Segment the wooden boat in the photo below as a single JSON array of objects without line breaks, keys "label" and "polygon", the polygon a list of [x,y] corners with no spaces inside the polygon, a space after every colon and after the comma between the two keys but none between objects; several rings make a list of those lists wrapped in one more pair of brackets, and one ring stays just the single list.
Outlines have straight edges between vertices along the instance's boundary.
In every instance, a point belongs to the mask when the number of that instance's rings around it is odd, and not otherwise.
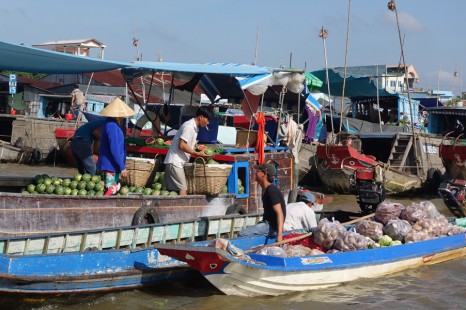
[{"label": "wooden boat", "polygon": [[10,162],[14,163],[21,162],[22,158],[21,155],[26,152],[24,152],[19,148],[14,146],[7,142],[0,140],[0,162]]},{"label": "wooden boat", "polygon": [[24,237],[13,237],[0,239],[0,293],[48,294],[87,293],[138,288],[166,280],[199,276],[184,263],[159,254],[153,245],[157,243],[180,243],[228,236],[233,237],[237,231],[257,223],[261,216],[257,214],[219,217],[206,217],[168,224],[154,224],[150,225],[118,227],[110,229],[90,230],[75,232],[35,235]]},{"label": "wooden boat", "polygon": [[[311,256],[282,258],[281,257],[255,254],[248,254],[249,257],[243,260],[224,250],[206,246],[208,242],[202,242],[185,245],[155,245],[160,253],[186,262],[192,268],[201,272],[205,278],[226,295],[254,296],[261,295],[279,295],[307,290],[322,289],[363,278],[374,278],[421,266],[439,263],[466,256],[466,233],[462,234],[400,245],[395,247],[383,247],[372,249]],[[231,244],[243,250],[275,241],[261,237],[239,238],[230,240]]]},{"label": "wooden boat", "polygon": [[172,197],[168,196],[157,196],[135,195],[106,197],[102,196],[63,196],[44,194],[22,194],[1,192],[0,197],[0,236],[6,236],[83,230],[88,229],[98,229],[137,224],[156,223],[194,218],[204,216],[217,216],[226,214],[230,206],[235,205],[234,195],[224,194],[209,198],[205,195],[193,195]]},{"label": "wooden boat", "polygon": [[[230,149],[231,154],[216,155],[216,160],[231,164],[232,169],[228,179],[228,193],[215,195],[159,196],[135,195],[102,197],[104,196],[71,196],[40,194],[24,194],[0,192],[0,236],[71,231],[90,229],[97,229],[138,224],[164,222],[172,220],[180,220],[204,216],[218,216],[237,213],[262,213],[261,192],[260,188],[255,181],[252,167],[256,162],[257,155],[253,153],[233,153],[235,149]],[[273,149],[265,152],[265,161],[273,160],[277,165],[278,176],[277,182],[286,198],[293,187],[294,176],[292,172],[293,162],[293,157],[291,153],[286,151]],[[167,152],[167,149],[154,148],[142,146],[128,146],[128,152],[135,154],[145,154],[153,157],[161,152]],[[238,191],[239,179],[245,187],[244,194]]]}]

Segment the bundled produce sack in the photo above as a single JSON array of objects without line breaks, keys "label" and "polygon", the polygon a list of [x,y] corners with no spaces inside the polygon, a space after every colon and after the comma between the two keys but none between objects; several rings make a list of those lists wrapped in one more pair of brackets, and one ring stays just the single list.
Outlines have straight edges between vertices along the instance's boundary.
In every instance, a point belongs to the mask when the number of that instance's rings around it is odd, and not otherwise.
[{"label": "bundled produce sack", "polygon": [[385,201],[379,204],[376,209],[375,215],[375,219],[380,222],[384,225],[388,223],[391,219],[395,219],[399,217],[401,213],[405,208],[402,204],[393,202]]},{"label": "bundled produce sack", "polygon": [[383,234],[383,225],[380,223],[375,221],[369,220],[363,220],[359,222],[358,222],[353,229],[360,234],[364,236],[368,237],[374,241],[377,242]]},{"label": "bundled produce sack", "polygon": [[363,236],[358,233],[352,231],[346,232],[345,232],[340,235],[335,241],[332,247],[340,251],[345,251],[343,252],[358,250],[367,249],[368,247],[368,243],[366,237]]},{"label": "bundled produce sack", "polygon": [[329,221],[326,217],[325,219],[320,220],[316,229],[314,233],[314,242],[318,245],[323,247],[326,249],[331,249],[335,241],[342,233],[346,232],[346,229],[341,225],[339,221]]},{"label": "bundled produce sack", "polygon": [[419,203],[413,202],[410,206],[406,207],[404,211],[402,211],[400,215],[400,219],[407,220],[412,225],[416,223],[420,220],[426,218],[435,218],[441,216],[440,212],[437,209],[434,204],[430,201],[423,201]]},{"label": "bundled produce sack", "polygon": [[449,225],[448,221],[445,216],[442,215],[434,218],[427,218],[419,220],[416,224],[412,226],[412,229],[416,231],[422,231],[426,233],[430,238],[431,239],[440,236],[446,235],[445,227]]},{"label": "bundled produce sack", "polygon": [[265,247],[256,252],[256,254],[263,255],[275,256],[284,258],[287,257],[287,254],[286,254],[284,249],[278,246],[272,246],[268,247]]},{"label": "bundled produce sack", "polygon": [[411,225],[413,225],[420,220],[429,217],[429,215],[427,211],[427,209],[424,204],[417,203],[413,202],[410,206],[408,206],[402,211],[400,215],[400,219],[408,221]]},{"label": "bundled produce sack", "polygon": [[413,230],[406,235],[404,241],[406,242],[404,243],[417,242],[432,239],[426,232],[422,231],[418,231],[413,229]]},{"label": "bundled produce sack", "polygon": [[403,241],[405,237],[412,229],[412,227],[408,221],[399,219],[392,219],[384,226],[383,231],[384,234],[389,236],[394,240]]},{"label": "bundled produce sack", "polygon": [[439,217],[437,216],[442,216],[435,206],[431,201],[423,201],[419,203],[426,211],[427,217],[432,218]]},{"label": "bundled produce sack", "polygon": [[295,257],[308,256],[325,254],[325,253],[317,249],[312,249],[303,245],[297,244],[299,245],[293,245],[285,244],[283,247],[288,258],[289,257]]}]

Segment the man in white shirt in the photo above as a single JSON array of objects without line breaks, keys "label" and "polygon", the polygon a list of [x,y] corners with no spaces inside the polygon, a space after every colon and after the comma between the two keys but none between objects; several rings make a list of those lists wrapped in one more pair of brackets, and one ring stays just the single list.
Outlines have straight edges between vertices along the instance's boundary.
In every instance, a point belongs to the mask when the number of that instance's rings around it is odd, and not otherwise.
[{"label": "man in white shirt", "polygon": [[298,198],[298,202],[292,203],[286,205],[286,216],[284,226],[285,231],[293,230],[306,229],[310,229],[317,226],[316,216],[313,207],[316,200],[315,195],[310,192],[303,192]]},{"label": "man in white shirt", "polygon": [[204,152],[199,152],[195,151],[194,147],[197,141],[197,136],[199,131],[199,127],[206,127],[214,116],[212,109],[208,107],[200,107],[196,112],[195,117],[185,122],[180,128],[173,139],[167,155],[164,161],[165,169],[163,184],[169,191],[177,191],[181,195],[187,195],[187,182],[183,167],[190,159],[190,155],[199,156],[205,156]]}]

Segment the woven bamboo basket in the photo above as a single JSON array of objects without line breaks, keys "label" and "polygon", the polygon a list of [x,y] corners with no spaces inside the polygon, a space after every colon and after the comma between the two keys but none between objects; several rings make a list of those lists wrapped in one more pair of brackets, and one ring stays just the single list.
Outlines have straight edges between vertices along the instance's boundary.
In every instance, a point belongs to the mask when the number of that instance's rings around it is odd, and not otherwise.
[{"label": "woven bamboo basket", "polygon": [[126,168],[128,171],[127,185],[132,186],[141,186],[145,187],[148,183],[153,172],[155,167],[156,160],[154,159],[128,157],[127,156],[126,163]]},{"label": "woven bamboo basket", "polygon": [[[224,185],[226,185],[232,166],[228,164],[206,164],[204,160],[201,157],[197,157],[194,163],[189,163],[184,166],[185,175],[187,180],[188,194],[194,194],[217,195],[222,191]],[[199,159],[203,161],[199,164]]]}]

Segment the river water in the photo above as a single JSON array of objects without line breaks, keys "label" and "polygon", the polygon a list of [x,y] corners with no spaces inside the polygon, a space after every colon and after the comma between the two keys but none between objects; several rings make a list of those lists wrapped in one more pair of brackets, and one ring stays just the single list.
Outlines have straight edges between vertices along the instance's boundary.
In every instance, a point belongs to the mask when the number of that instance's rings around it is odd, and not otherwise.
[{"label": "river water", "polygon": [[[336,287],[323,290],[305,292],[276,297],[262,297],[248,298],[223,295],[202,278],[177,282],[172,282],[138,290],[91,295],[47,297],[12,297],[0,295],[0,309],[91,309],[95,310],[142,309],[255,309],[317,309],[321,310],[332,309],[432,309],[466,309],[466,258],[457,260],[407,271],[375,279],[363,279]],[[416,197],[389,198],[407,205],[414,201],[431,200],[444,215],[451,216],[448,210],[440,199],[428,199]],[[340,196],[335,196],[331,208],[354,210],[355,204],[354,196]]]}]

